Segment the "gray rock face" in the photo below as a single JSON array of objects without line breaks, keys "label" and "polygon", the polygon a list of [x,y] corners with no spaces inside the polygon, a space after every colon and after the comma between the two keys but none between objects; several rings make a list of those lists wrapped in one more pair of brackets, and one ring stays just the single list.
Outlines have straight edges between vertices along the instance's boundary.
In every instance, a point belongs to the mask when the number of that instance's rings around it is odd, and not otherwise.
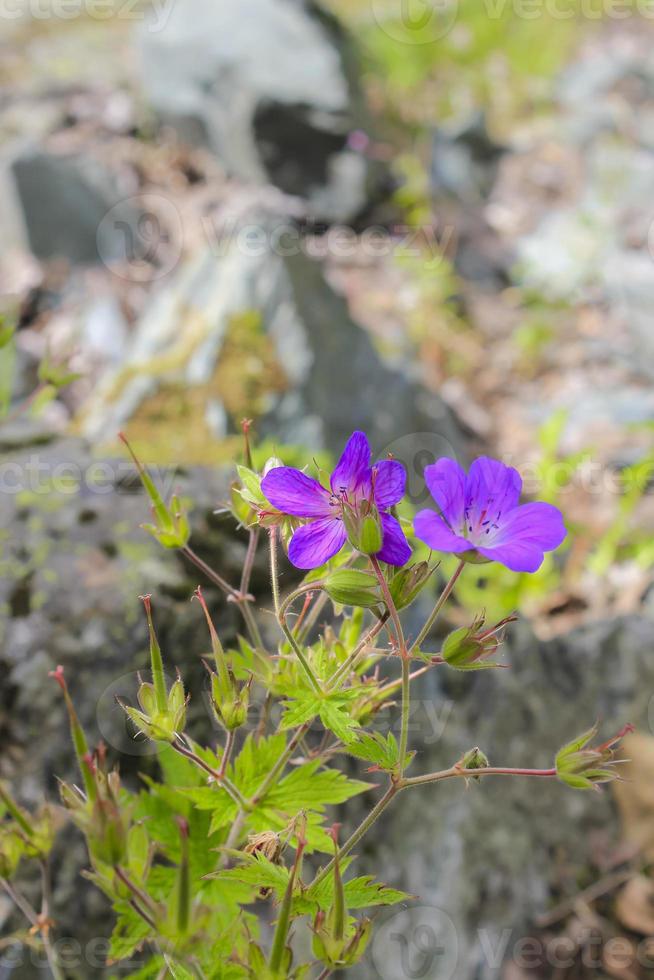
[{"label": "gray rock face", "polygon": [[[0,458],[0,518],[3,529],[0,589],[0,667],[3,679],[0,701],[0,726],[9,732],[0,766],[4,776],[16,779],[23,798],[38,800],[45,784],[52,792],[55,774],[73,774],[63,707],[56,685],[47,680],[47,671],[62,663],[73,694],[79,692],[79,710],[94,742],[102,736],[111,748],[126,752],[128,769],[130,753],[122,721],[105,696],[111,683],[147,664],[147,633],[137,596],[151,591],[163,649],[168,649],[171,669],[176,660],[192,669],[207,640],[187,600],[202,574],[172,552],[166,552],[138,525],[148,518],[148,506],[127,460],[96,460],[82,441],[53,439]],[[199,474],[153,470],[160,486],[170,492],[173,484],[195,501],[194,521],[201,540],[198,548],[228,574],[239,572],[244,552],[239,534],[228,535],[211,514],[228,492],[228,470]],[[231,609],[219,613],[229,631],[235,622]]]},{"label": "gray rock face", "polygon": [[[457,780],[413,790],[399,797],[359,850],[367,870],[383,868],[386,880],[420,897],[406,910],[382,915],[366,961],[351,974],[359,980],[389,980],[416,975],[433,980],[497,980],[514,938],[533,934],[533,921],[557,897],[573,894],[592,866],[593,832],[618,835],[610,791],[599,794],[574,791],[555,780],[496,777],[467,787]],[[654,719],[654,644],[651,619],[642,617],[595,624],[549,642],[540,642],[525,628],[518,632],[505,656],[512,669],[469,675],[433,670],[417,693],[411,743],[420,750],[412,769],[415,774],[447,768],[473,745],[480,745],[492,764],[548,769],[558,748],[601,718],[603,736],[611,736],[627,721],[650,733]],[[415,970],[422,961],[423,973],[407,973],[409,963]]]},{"label": "gray rock face", "polygon": [[[12,170],[30,249],[38,259],[64,258],[74,263],[92,263],[120,261],[133,256],[133,230],[138,219],[130,205],[120,203],[120,194],[107,175],[96,164],[82,158],[57,156],[38,151],[20,156],[13,161]],[[111,210],[110,220],[105,219]]]},{"label": "gray rock face", "polygon": [[[300,237],[288,226],[264,217],[245,226],[218,246],[186,263],[157,293],[136,329],[122,369],[109,372],[84,410],[84,432],[91,438],[118,431],[163,384],[176,383],[186,388],[208,384],[221,355],[233,318],[248,312],[258,315],[262,333],[272,341],[275,358],[285,380],[279,390],[268,392],[257,428],[278,441],[340,451],[354,428],[365,428],[377,453],[389,449],[410,466],[421,443],[419,436],[427,433],[428,449],[450,455],[462,451],[463,437],[449,410],[437,396],[426,392],[401,369],[384,365],[365,331],[351,319],[345,301],[326,283],[320,264],[306,256]],[[206,411],[209,428],[217,417],[224,426],[224,412],[215,412],[223,392],[213,387]],[[174,366],[158,374],[152,367],[158,363]],[[284,227],[289,233],[286,240],[279,233]]]},{"label": "gray rock face", "polygon": [[382,174],[364,158],[346,147],[350,131],[368,128],[369,123],[359,94],[348,41],[336,21],[314,3],[299,0],[195,0],[173,5],[168,18],[158,29],[154,17],[140,31],[141,70],[146,96],[162,120],[174,126],[186,141],[208,143],[232,175],[257,183],[273,183],[287,193],[309,198],[313,215],[326,220],[347,221],[357,216],[365,207]]}]

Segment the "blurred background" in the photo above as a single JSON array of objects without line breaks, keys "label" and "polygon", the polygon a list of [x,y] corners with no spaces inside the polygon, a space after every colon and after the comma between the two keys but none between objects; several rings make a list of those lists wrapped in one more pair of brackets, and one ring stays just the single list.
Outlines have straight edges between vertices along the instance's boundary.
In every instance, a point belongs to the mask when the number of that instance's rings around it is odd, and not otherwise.
[{"label": "blurred background", "polygon": [[[196,577],[175,555],[162,555],[138,529],[146,507],[116,438],[122,428],[169,492],[176,485],[193,502],[195,550],[235,575],[246,544],[215,511],[229,491],[231,465],[241,451],[240,419],[254,418],[260,463],[273,452],[292,464],[337,453],[354,427],[367,429],[376,454],[392,453],[407,466],[409,505],[424,505],[423,466],[441,454],[467,462],[483,451],[521,469],[527,495],[559,505],[571,532],[566,546],[531,577],[492,567],[465,575],[450,617],[461,625],[483,606],[491,620],[519,611],[520,620],[507,645],[511,670],[424,680],[412,733],[425,767],[444,765],[478,742],[496,764],[545,765],[562,742],[600,718],[608,734],[631,720],[625,783],[592,798],[553,786],[452,787],[401,803],[362,850],[362,863],[419,898],[413,906],[378,919],[378,934],[353,977],[523,980],[654,977],[654,496],[654,1],[637,0],[158,0],[0,0],[0,771],[28,803],[56,793],[55,773],[68,774],[70,762],[62,707],[46,672],[62,662],[92,736],[106,739],[129,777],[147,764],[120,730],[113,697],[145,661],[146,639],[136,595],[155,593],[163,644],[182,669],[204,651],[187,599]],[[68,837],[58,856],[55,901],[58,918],[88,953],[78,976],[106,976],[101,960],[91,962],[87,944],[111,928],[100,896],[78,888],[81,846]],[[0,977],[44,976],[36,967],[0,966]],[[266,605],[265,562],[254,576],[262,608]],[[237,623],[208,590],[223,622]],[[9,909],[0,898],[0,925],[9,929]]]}]

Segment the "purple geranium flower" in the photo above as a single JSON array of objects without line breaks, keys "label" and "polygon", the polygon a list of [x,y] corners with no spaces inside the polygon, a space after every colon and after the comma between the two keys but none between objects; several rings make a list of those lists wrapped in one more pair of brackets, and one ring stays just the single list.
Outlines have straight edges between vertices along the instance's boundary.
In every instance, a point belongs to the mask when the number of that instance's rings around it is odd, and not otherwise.
[{"label": "purple geranium flower", "polygon": [[365,433],[353,432],[331,476],[329,490],[296,468],[282,466],[274,468],[263,478],[261,486],[263,493],[274,507],[286,514],[308,519],[308,523],[298,528],[294,533],[289,546],[289,558],[295,566],[305,569],[319,567],[335,555],[346,542],[347,534],[343,518],[344,509],[348,507],[355,511],[364,500],[371,503],[378,509],[382,531],[382,547],[376,556],[380,561],[399,566],[408,562],[411,552],[399,522],[388,511],[404,494],[406,478],[404,468],[399,462],[387,460],[371,465],[371,449]]},{"label": "purple geranium flower", "polygon": [[423,510],[416,515],[414,526],[416,536],[434,550],[461,554],[473,551],[484,558],[501,563],[515,572],[535,572],[543,562],[545,552],[555,550],[567,536],[561,512],[551,504],[539,502],[518,505],[523,481],[516,470],[488,457],[481,457],[473,463],[467,476],[456,462],[448,458],[442,458],[424,469],[426,483],[440,510],[440,515],[431,510]]}]

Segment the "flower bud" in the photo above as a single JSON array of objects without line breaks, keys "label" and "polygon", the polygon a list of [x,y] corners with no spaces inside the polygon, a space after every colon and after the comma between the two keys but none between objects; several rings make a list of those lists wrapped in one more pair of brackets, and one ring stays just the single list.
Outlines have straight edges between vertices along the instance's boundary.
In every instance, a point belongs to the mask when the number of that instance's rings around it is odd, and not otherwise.
[{"label": "flower bud", "polygon": [[466,752],[457,764],[457,768],[468,770],[483,769],[489,767],[489,761],[487,757],[478,747],[474,747]]},{"label": "flower bud", "polygon": [[581,789],[596,788],[596,784],[610,781],[619,778],[614,767],[621,761],[614,759],[615,749],[625,735],[634,731],[633,725],[627,725],[614,737],[596,747],[590,747],[590,743],[597,733],[599,725],[595,724],[592,728],[570,742],[559,751],[556,757],[555,764],[558,778],[571,787]]},{"label": "flower bud", "polygon": [[167,692],[161,651],[153,624],[150,596],[142,596],[147,618],[150,641],[150,657],[153,682],[142,682],[137,693],[137,698],[142,710],[126,705],[122,705],[126,713],[142,733],[151,740],[170,742],[185,726],[187,701],[182,682],[179,676]]},{"label": "flower bud", "polygon": [[380,599],[377,591],[378,583],[376,577],[367,572],[353,569],[338,569],[327,576],[324,585],[324,589],[333,601],[341,605],[367,608],[380,604]]},{"label": "flower bud", "polygon": [[249,704],[249,692],[252,681],[251,677],[245,684],[239,685],[236,681],[232,670],[227,661],[225,653],[199,586],[194,594],[202,606],[209,630],[216,671],[210,670],[212,707],[217,721],[228,731],[234,731],[246,722]]},{"label": "flower bud", "polygon": [[334,843],[333,903],[328,912],[319,910],[314,920],[313,931],[313,951],[315,956],[324,961],[330,966],[344,965],[345,961],[344,957],[349,941],[347,934],[347,910],[345,896],[345,890],[340,868],[338,840],[338,833],[339,825],[335,824],[331,829],[330,835]]},{"label": "flower bud", "polygon": [[353,505],[346,502],[343,507],[343,519],[350,544],[362,554],[371,555],[377,554],[381,550],[383,541],[383,534],[378,510],[372,502],[364,499]]},{"label": "flower bud", "polygon": [[234,679],[232,673],[228,671],[229,682],[226,688],[221,676],[211,671],[211,696],[212,706],[216,719],[226,731],[234,731],[246,723],[248,713],[250,688],[252,681],[252,677],[244,684],[239,686]]},{"label": "flower bud", "polygon": [[64,668],[60,665],[48,674],[58,682],[63,693],[67,710],[72,741],[88,799],[93,799],[95,792],[95,784],[88,765],[89,750],[87,740],[71,699],[64,676]]},{"label": "flower bud", "polygon": [[479,615],[470,627],[463,627],[456,630],[447,637],[442,646],[441,655],[443,661],[458,670],[474,670],[485,669],[504,666],[495,662],[489,662],[487,658],[496,654],[503,638],[502,631],[508,623],[516,621],[516,617],[507,617],[491,629],[483,631],[484,615]]},{"label": "flower bud", "polygon": [[389,584],[389,589],[397,611],[410,605],[415,599],[427,583],[434,572],[436,566],[430,568],[427,562],[423,561],[400,569],[393,577]]},{"label": "flower bud", "polygon": [[89,755],[87,760],[88,770],[92,775],[94,790],[92,799],[86,801],[76,788],[61,783],[61,798],[73,821],[84,834],[86,838],[90,854],[94,862],[113,866],[121,862],[127,853],[127,843],[132,807],[121,798],[120,780],[117,771],[107,773],[103,770],[105,754],[101,745],[93,758]]},{"label": "flower bud", "polygon": [[132,448],[123,433],[119,433],[119,437],[127,448],[133,460],[145,491],[149,498],[155,523],[141,526],[165,547],[171,549],[180,549],[186,546],[190,537],[190,527],[188,519],[177,496],[173,494],[170,505],[166,505],[147,470],[136,456]]}]

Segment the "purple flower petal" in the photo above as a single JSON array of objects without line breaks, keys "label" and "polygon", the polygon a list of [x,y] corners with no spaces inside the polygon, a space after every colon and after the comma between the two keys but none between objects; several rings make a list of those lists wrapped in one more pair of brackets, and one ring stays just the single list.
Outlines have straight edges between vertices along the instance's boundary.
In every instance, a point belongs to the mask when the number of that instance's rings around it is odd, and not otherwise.
[{"label": "purple flower petal", "polygon": [[499,562],[514,572],[536,572],[540,567],[544,559],[543,549],[530,542],[517,540],[495,547],[480,547],[476,549],[479,553],[490,560]]},{"label": "purple flower petal", "polygon": [[426,467],[424,471],[424,475],[427,486],[432,496],[438,505],[445,520],[455,532],[462,529],[464,517],[466,478],[466,474],[455,460],[444,457],[433,464]]},{"label": "purple flower petal", "polygon": [[542,502],[533,502],[514,508],[502,521],[499,529],[489,546],[498,546],[519,541],[535,545],[543,551],[555,550],[565,539],[567,532],[561,512],[553,505]]},{"label": "purple flower petal", "polygon": [[476,537],[493,524],[500,524],[504,515],[517,506],[522,488],[522,480],[517,470],[489,457],[480,457],[472,463],[466,485],[466,498],[465,505],[467,513],[468,533]]},{"label": "purple flower petal", "polygon": [[567,533],[560,511],[550,503],[536,502],[516,507],[507,514],[495,536],[487,547],[481,547],[477,549],[482,555],[505,565],[514,572],[536,572],[544,560],[544,552],[553,550],[559,546],[565,538]]},{"label": "purple flower petal", "polygon": [[370,468],[371,450],[367,437],[363,432],[355,431],[349,439],[333,473],[331,477],[331,488],[334,493],[340,495],[344,493],[353,493],[361,479],[362,472]]},{"label": "purple flower petal", "polygon": [[261,483],[262,492],[272,505],[284,513],[299,517],[322,517],[330,514],[330,493],[316,481],[295,468],[287,467],[277,467],[270,470]]},{"label": "purple flower petal", "polygon": [[288,553],[290,561],[298,568],[309,569],[321,566],[336,554],[343,546],[347,537],[344,525],[340,519],[330,518],[324,518],[312,522],[297,529],[291,540]]},{"label": "purple flower petal", "polygon": [[411,556],[411,550],[400,524],[392,515],[384,513],[380,515],[383,535],[382,549],[376,555],[377,559],[391,565],[400,566],[405,564]]},{"label": "purple flower petal", "polygon": [[406,483],[406,473],[403,465],[397,461],[385,460],[376,464],[373,468],[373,481],[375,502],[379,508],[391,507],[400,501],[404,494]]},{"label": "purple flower petal", "polygon": [[459,553],[468,550],[473,547],[468,540],[454,533],[440,516],[433,511],[425,509],[419,512],[414,519],[414,529],[416,536],[433,550],[447,552]]}]

